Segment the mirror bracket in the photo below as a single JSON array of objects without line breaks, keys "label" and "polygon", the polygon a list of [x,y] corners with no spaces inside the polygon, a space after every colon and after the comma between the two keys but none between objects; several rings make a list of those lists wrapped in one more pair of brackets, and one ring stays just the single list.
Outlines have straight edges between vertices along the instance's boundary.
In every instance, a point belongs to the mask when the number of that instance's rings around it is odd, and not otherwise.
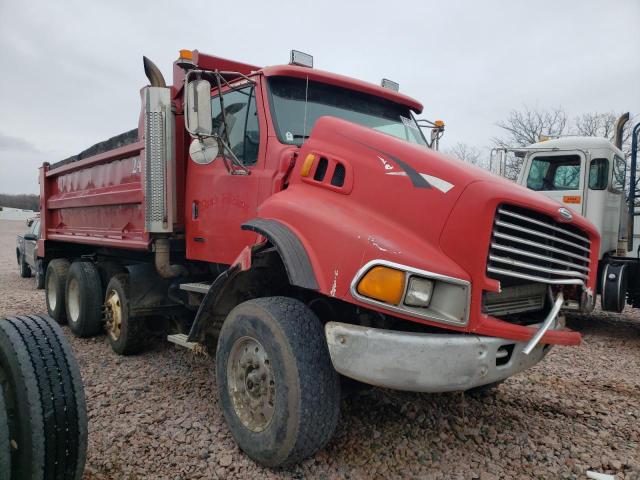
[{"label": "mirror bracket", "polygon": [[[223,130],[223,135],[213,132],[211,100],[211,84],[202,78],[206,75],[215,77],[217,91],[222,91],[222,82],[231,88],[228,82],[224,77],[225,74],[237,74],[234,72],[228,72],[192,70],[185,75],[184,101],[184,119],[186,131],[194,138],[189,149],[189,153],[194,162],[201,164],[211,163],[220,153],[228,173],[235,175],[248,175],[252,173],[242,163],[228,145],[228,129],[222,95],[218,95],[222,114]],[[254,85],[255,82],[242,74],[236,73]],[[192,127],[195,121],[196,128]],[[195,76],[194,80],[190,79]]]}]

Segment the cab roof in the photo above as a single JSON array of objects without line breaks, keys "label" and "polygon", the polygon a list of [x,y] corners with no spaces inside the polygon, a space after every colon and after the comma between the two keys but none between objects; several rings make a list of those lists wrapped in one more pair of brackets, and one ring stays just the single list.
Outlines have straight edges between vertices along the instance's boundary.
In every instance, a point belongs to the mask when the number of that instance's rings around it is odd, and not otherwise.
[{"label": "cab roof", "polygon": [[624,158],[624,153],[612,144],[610,140],[602,137],[567,136],[565,137],[561,137],[535,143],[525,148],[525,150],[541,149],[560,150],[575,150],[575,149],[588,151],[591,150],[613,150],[618,155]]},{"label": "cab roof", "polygon": [[[423,110],[423,105],[411,97],[377,85],[372,83],[333,73],[312,68],[293,65],[283,65],[260,67],[203,53],[196,50],[184,52],[190,52],[191,63],[201,69],[238,72],[244,75],[261,74],[266,77],[273,76],[287,76],[299,78],[304,78],[345,88],[359,91],[387,99],[391,101],[408,107],[419,115]],[[174,64],[174,86],[181,85],[185,75],[179,66],[180,58]]]},{"label": "cab roof", "polygon": [[308,78],[311,80],[340,87],[359,91],[387,99],[406,106],[418,114],[422,112],[423,106],[420,102],[408,96],[374,84],[353,78],[313,68],[304,67],[293,65],[279,65],[275,66],[264,67],[258,71],[267,77],[272,76],[285,76],[297,78]]}]

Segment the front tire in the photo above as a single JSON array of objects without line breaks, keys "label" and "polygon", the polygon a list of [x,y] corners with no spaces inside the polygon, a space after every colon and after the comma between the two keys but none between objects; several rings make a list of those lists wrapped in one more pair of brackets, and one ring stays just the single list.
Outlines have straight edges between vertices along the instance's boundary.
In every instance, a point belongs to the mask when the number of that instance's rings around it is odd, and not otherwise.
[{"label": "front tire", "polygon": [[66,284],[65,297],[66,310],[69,327],[73,334],[79,337],[88,337],[96,335],[102,331],[102,287],[99,272],[93,263],[82,261],[76,261],[70,267]]},{"label": "front tire", "polygon": [[66,259],[53,259],[48,265],[45,276],[45,295],[47,308],[49,316],[55,320],[58,324],[65,324],[67,319],[65,305],[65,293],[66,285],[70,264]]},{"label": "front tire", "polygon": [[237,443],[251,458],[265,466],[275,467],[299,462],[324,447],[333,435],[339,419],[340,401],[340,389],[339,376],[332,366],[322,325],[314,313],[300,301],[284,297],[271,297],[247,301],[234,308],[227,317],[220,332],[216,355],[216,376],[220,400],[225,418]]}]

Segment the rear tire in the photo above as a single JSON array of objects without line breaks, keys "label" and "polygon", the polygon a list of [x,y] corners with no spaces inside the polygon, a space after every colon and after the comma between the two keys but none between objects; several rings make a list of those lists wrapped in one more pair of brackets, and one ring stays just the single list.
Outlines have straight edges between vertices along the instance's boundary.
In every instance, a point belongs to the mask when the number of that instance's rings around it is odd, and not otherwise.
[{"label": "rear tire", "polygon": [[39,289],[43,289],[45,284],[43,261],[42,259],[38,259],[37,261],[36,259],[35,274],[36,288]]},{"label": "rear tire", "polygon": [[65,302],[68,324],[73,334],[79,337],[88,337],[96,335],[102,331],[102,287],[99,272],[94,264],[86,261],[76,261],[70,267],[66,283]]},{"label": "rear tire", "polygon": [[138,353],[143,349],[145,336],[144,323],[141,318],[136,318],[131,316],[131,310],[129,290],[129,278],[128,274],[123,273],[113,276],[110,280],[106,290],[104,302],[107,320],[106,325],[107,335],[112,348],[117,353],[121,355],[129,355]]},{"label": "rear tire", "polygon": [[65,305],[65,292],[67,279],[70,263],[65,259],[53,259],[48,265],[45,276],[45,295],[47,308],[49,316],[60,324],[65,324],[67,319]]},{"label": "rear tire", "polygon": [[32,315],[0,319],[0,369],[11,443],[11,474],[1,478],[26,479],[80,479],[84,470],[87,442],[87,420],[83,386],[78,366],[60,327],[47,317]]},{"label": "rear tire", "polygon": [[32,273],[30,268],[28,264],[26,262],[24,254],[20,254],[20,276],[23,278],[30,278]]},{"label": "rear tire", "polygon": [[339,376],[332,366],[322,325],[316,315],[300,301],[284,297],[271,297],[246,301],[233,309],[226,318],[219,336],[216,357],[216,376],[221,406],[227,423],[237,443],[251,458],[265,466],[275,467],[299,462],[324,447],[333,435],[339,419],[340,403],[340,389]]}]

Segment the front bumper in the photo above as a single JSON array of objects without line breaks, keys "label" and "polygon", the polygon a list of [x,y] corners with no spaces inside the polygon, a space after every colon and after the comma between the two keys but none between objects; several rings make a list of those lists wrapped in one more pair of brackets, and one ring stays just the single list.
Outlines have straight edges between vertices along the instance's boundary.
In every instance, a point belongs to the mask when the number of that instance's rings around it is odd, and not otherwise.
[{"label": "front bumper", "polygon": [[518,342],[502,338],[465,334],[435,334],[400,332],[335,322],[328,322],[325,327],[326,338],[333,366],[341,374],[365,383],[393,389],[424,392],[435,392],[460,391],[502,380],[531,367],[544,358],[551,346],[539,344],[526,356],[522,350],[528,342]]}]

